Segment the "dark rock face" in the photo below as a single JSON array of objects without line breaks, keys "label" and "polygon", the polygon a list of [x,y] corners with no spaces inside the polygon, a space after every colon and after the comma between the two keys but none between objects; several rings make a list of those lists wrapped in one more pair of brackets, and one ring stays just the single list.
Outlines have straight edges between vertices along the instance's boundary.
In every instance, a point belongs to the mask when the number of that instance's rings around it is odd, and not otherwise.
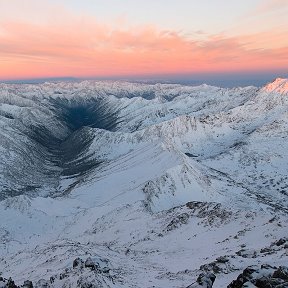
[{"label": "dark rock face", "polygon": [[99,268],[99,264],[98,263],[94,263],[94,261],[89,257],[88,257],[85,262],[85,266],[86,268],[90,268],[92,270],[97,270]]},{"label": "dark rock face", "polygon": [[6,288],[17,288],[19,287],[15,285],[14,281],[10,278],[9,278],[6,285]]},{"label": "dark rock face", "polygon": [[287,240],[284,238],[282,238],[278,240],[275,244],[278,246],[280,246],[286,243]]},{"label": "dark rock face", "polygon": [[11,277],[8,279],[6,279],[2,277],[0,277],[0,287],[7,288],[20,288],[16,285],[15,284]]},{"label": "dark rock face", "polygon": [[288,267],[281,266],[277,268],[278,267],[273,267],[269,265],[262,265],[261,268],[254,266],[250,266],[243,270],[243,272],[238,276],[236,280],[232,281],[226,288],[238,288],[251,287],[248,285],[255,285],[252,287],[267,288],[271,288],[275,287],[280,288],[288,288]]},{"label": "dark rock face", "polygon": [[219,263],[225,263],[229,262],[229,259],[225,256],[221,256],[219,257],[215,260]]},{"label": "dark rock face", "polygon": [[36,288],[50,288],[51,286],[49,282],[44,279],[40,279],[36,284],[36,286],[35,284]]},{"label": "dark rock face", "polygon": [[73,262],[73,268],[80,268],[80,269],[84,267],[84,261],[80,258],[76,258]]},{"label": "dark rock face", "polygon": [[100,265],[97,261],[89,256],[85,261],[79,257],[73,260],[73,268],[71,267],[65,268],[61,273],[51,276],[48,280],[44,279],[40,279],[34,282],[34,286],[31,281],[27,280],[21,285],[17,286],[11,277],[9,279],[4,277],[0,276],[0,288],[46,288],[75,287],[88,288],[92,288],[111,287],[107,284],[110,282],[114,284],[116,279],[115,275],[111,275],[109,267],[105,266],[105,263],[108,265],[109,260],[103,259],[99,259],[100,263],[104,264],[100,266]]},{"label": "dark rock face", "polygon": [[193,215],[197,215],[197,217],[205,219],[208,225],[217,225],[226,221],[230,219],[232,214],[232,211],[230,211],[223,209],[219,203],[208,203],[204,202],[192,201],[193,202],[188,202],[186,203],[186,207],[190,209],[193,214]]},{"label": "dark rock face", "polygon": [[216,276],[212,273],[201,273],[198,277],[195,283],[192,284],[187,287],[188,288],[212,288],[214,282],[216,278]]},{"label": "dark rock face", "polygon": [[189,215],[187,213],[183,213],[177,216],[173,219],[172,220],[168,225],[167,227],[167,231],[171,231],[175,229],[184,224],[187,224],[189,219]]},{"label": "dark rock face", "polygon": [[205,264],[204,264],[200,266],[200,270],[206,273],[222,274],[222,273],[226,274],[232,271],[235,271],[235,269],[233,265],[231,264],[228,256],[221,256],[217,258],[216,259],[216,260],[212,262]]},{"label": "dark rock face", "polygon": [[17,286],[11,277],[8,279],[6,279],[2,277],[0,277],[0,287],[3,288],[33,288],[33,284],[32,282],[28,280],[24,281],[24,284],[20,286]]},{"label": "dark rock face", "polygon": [[288,267],[282,266],[281,266],[273,273],[272,277],[274,278],[278,278],[282,279],[286,281],[288,281]]},{"label": "dark rock face", "polygon": [[269,246],[263,247],[260,251],[261,254],[267,255],[276,253],[278,251],[284,250],[288,248],[288,238],[286,237],[282,238],[280,238],[280,239],[276,241],[271,243]]},{"label": "dark rock face", "polygon": [[27,280],[23,282],[25,283],[22,285],[22,288],[33,288],[33,283],[31,281]]},{"label": "dark rock face", "polygon": [[[114,283],[114,279],[109,273],[110,269],[107,267],[100,267],[99,263],[94,260],[90,257],[85,260],[78,257],[74,260],[71,268],[67,268],[60,273],[55,275],[51,276],[49,281],[42,279],[35,283],[35,288],[75,287],[88,288],[95,288],[108,287],[102,284],[110,282]],[[33,287],[24,287],[27,288],[34,288]],[[72,286],[76,284],[78,286]]]}]

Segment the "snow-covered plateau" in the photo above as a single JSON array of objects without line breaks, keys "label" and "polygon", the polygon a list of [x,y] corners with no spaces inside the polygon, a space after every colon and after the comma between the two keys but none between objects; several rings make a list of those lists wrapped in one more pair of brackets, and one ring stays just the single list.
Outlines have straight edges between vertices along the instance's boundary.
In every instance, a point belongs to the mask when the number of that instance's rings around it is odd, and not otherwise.
[{"label": "snow-covered plateau", "polygon": [[0,287],[14,288],[18,287],[35,288],[80,287],[84,288],[107,287],[178,287],[243,287],[288,287],[288,208],[288,80],[279,78],[261,88],[251,87],[227,89],[204,85],[194,87],[171,84],[147,84],[119,82],[91,81],[36,84],[0,84]]}]

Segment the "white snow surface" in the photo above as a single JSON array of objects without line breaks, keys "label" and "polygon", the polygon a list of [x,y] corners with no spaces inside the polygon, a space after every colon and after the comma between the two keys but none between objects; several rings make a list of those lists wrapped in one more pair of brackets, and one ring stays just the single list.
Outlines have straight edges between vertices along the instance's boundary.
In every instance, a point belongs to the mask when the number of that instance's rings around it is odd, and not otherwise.
[{"label": "white snow surface", "polygon": [[[41,284],[45,279],[51,287],[81,287],[82,281],[104,287],[188,287],[202,271],[212,271],[217,276],[213,287],[224,288],[249,265],[288,265],[288,247],[274,245],[277,240],[287,237],[288,187],[288,80],[279,78],[261,88],[253,87],[227,89],[203,85],[197,87],[166,84],[153,85],[132,83],[87,81],[76,83],[48,83],[35,85],[13,84],[0,84],[0,276],[13,279],[18,286],[31,279],[35,287],[45,287]],[[109,273],[96,273],[87,269],[73,269],[73,260],[79,257],[84,260],[90,257],[102,267],[109,267]],[[90,110],[81,126],[72,128],[71,119],[67,112],[80,108]],[[95,112],[100,120],[87,120]],[[222,256],[229,260],[224,263],[216,261]]]}]

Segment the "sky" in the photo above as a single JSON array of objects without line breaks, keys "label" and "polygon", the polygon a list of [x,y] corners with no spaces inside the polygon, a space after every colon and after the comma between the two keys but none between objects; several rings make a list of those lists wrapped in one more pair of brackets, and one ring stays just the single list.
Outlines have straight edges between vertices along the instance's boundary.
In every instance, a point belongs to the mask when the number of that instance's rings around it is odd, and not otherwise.
[{"label": "sky", "polygon": [[247,75],[256,78],[260,75],[286,75],[288,71],[288,0],[144,0],[0,0],[0,81],[7,80],[58,77],[97,78],[151,78],[172,77],[181,79],[202,75],[219,75]]}]

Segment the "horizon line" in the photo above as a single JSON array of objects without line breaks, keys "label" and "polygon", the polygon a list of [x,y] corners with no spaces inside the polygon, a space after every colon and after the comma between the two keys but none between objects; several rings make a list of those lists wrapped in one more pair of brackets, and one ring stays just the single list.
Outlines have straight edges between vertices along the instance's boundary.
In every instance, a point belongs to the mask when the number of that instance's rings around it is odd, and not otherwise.
[{"label": "horizon line", "polygon": [[0,79],[0,83],[9,84],[39,84],[47,82],[62,82],[93,81],[119,81],[147,83],[154,84],[159,83],[193,85],[206,84],[226,87],[247,86],[262,86],[269,82],[271,82],[277,78],[288,78],[288,73],[284,71],[283,72],[277,71],[270,71],[252,72],[246,72],[216,73],[206,73],[176,74],[134,75],[130,75],[100,76],[84,77],[66,76],[44,77],[39,77],[7,79]]}]

